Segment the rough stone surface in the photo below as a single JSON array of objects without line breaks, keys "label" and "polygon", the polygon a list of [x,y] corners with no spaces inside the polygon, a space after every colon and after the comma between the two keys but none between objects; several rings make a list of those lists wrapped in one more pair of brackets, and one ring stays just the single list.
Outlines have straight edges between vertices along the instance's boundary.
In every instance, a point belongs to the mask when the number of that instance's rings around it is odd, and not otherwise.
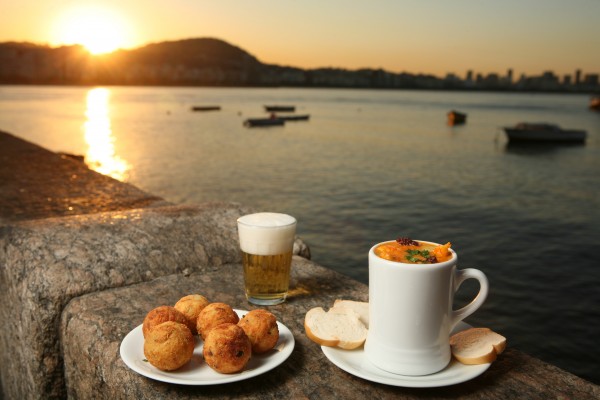
[{"label": "rough stone surface", "polygon": [[0,333],[0,354],[3,390],[8,398],[46,398],[61,395],[64,390],[62,360],[59,353],[58,330],[60,315],[68,301],[83,294],[145,281],[173,273],[189,274],[227,263],[240,262],[236,219],[249,211],[239,205],[214,203],[201,206],[188,206],[153,208],[30,221],[0,227],[0,305],[0,319],[4,324]]},{"label": "rough stone surface", "polygon": [[66,216],[168,205],[169,203],[158,197],[149,194],[131,185],[113,179],[90,170],[82,161],[78,161],[69,156],[57,154],[0,130],[0,223],[30,219]]},{"label": "rough stone surface", "polygon": [[222,399],[242,398],[247,399],[329,398],[360,399],[368,398],[433,399],[461,398],[472,399],[505,399],[516,398],[539,399],[600,399],[600,387],[522,353],[509,347],[485,373],[471,381],[449,387],[422,389],[394,387],[370,382],[346,373],[329,362],[318,345],[310,341],[304,334],[303,322],[305,313],[311,308],[317,306],[330,307],[337,298],[367,300],[367,286],[307,260],[294,256],[292,280],[293,295],[286,303],[268,308],[294,333],[296,346],[290,358],[276,368],[264,374],[244,381],[214,386],[186,386],[164,383],[146,378],[129,369],[120,358],[119,347],[125,335],[142,322],[146,313],[158,305],[173,304],[182,296],[192,293],[204,294],[212,301],[224,302],[240,309],[254,309],[244,298],[241,268],[240,264],[224,265],[218,268],[202,268],[203,272],[186,276],[181,274],[162,277],[152,281],[127,287],[108,290],[73,299],[66,308],[61,320],[61,339],[69,398],[124,399],[191,399],[208,397]]}]

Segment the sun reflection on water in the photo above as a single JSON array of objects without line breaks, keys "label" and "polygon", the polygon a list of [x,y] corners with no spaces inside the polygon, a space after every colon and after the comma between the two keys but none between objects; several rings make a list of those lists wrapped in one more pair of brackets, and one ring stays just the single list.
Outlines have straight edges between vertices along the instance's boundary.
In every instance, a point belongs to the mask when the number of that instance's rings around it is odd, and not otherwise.
[{"label": "sun reflection on water", "polygon": [[95,88],[90,90],[87,95],[86,119],[84,126],[85,140],[89,147],[85,157],[86,163],[90,168],[102,174],[110,176],[118,180],[123,181],[127,178],[130,165],[124,160],[115,154],[114,139],[111,128],[109,100],[110,96],[110,90],[105,88]]}]

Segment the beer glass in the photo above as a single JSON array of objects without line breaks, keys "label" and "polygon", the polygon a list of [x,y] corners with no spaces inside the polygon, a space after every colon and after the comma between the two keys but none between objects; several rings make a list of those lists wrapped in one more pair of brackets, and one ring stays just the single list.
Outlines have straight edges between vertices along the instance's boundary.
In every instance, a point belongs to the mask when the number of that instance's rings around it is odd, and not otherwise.
[{"label": "beer glass", "polygon": [[245,293],[249,302],[259,305],[275,305],[285,301],[289,287],[292,253],[296,227],[296,219],[286,214],[262,212],[239,217],[237,221],[241,252],[243,261]]}]

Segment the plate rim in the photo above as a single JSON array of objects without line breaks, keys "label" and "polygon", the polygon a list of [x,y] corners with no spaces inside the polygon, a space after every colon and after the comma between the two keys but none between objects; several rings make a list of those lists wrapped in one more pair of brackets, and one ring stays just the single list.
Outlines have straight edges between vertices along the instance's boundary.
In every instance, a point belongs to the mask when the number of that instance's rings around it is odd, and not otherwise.
[{"label": "plate rim", "polygon": [[[491,363],[472,365],[465,365],[452,358],[449,364],[442,370],[433,374],[421,376],[409,376],[390,373],[384,370],[380,370],[367,359],[364,355],[364,346],[353,350],[345,350],[333,347],[321,346],[322,351],[328,360],[339,368],[346,372],[363,379],[373,382],[392,386],[412,388],[426,388],[443,387],[465,382],[473,379],[484,373],[491,365]],[[361,362],[367,362],[372,369],[381,371],[381,375],[374,374],[367,371],[362,371],[355,368],[353,363],[345,362],[343,358],[347,358],[350,353],[350,357],[361,358]],[[469,371],[468,372],[448,377],[444,379],[436,379],[450,368]],[[465,322],[460,322],[451,334],[473,327]],[[343,354],[346,356],[338,357],[339,354]]]},{"label": "plate rim", "polygon": [[[277,321],[280,336],[276,347],[285,343],[284,348],[272,355],[254,355],[254,357],[270,357],[269,361],[257,368],[249,370],[245,369],[238,373],[232,374],[221,374],[211,369],[209,370],[217,374],[216,379],[202,380],[184,379],[170,374],[176,374],[176,372],[162,371],[147,363],[152,370],[149,371],[136,365],[136,361],[141,361],[134,358],[130,353],[129,346],[136,346],[135,341],[139,341],[139,336],[143,335],[142,328],[143,324],[138,325],[128,332],[122,340],[119,349],[120,358],[129,369],[147,378],[166,383],[193,386],[204,386],[224,384],[248,379],[265,373],[275,368],[280,365],[289,358],[295,347],[295,339],[293,334],[290,329],[281,322]],[[199,340],[199,344],[196,344],[194,355],[202,351],[203,343],[201,339],[195,338],[195,340]],[[234,309],[240,318],[249,312],[249,310]],[[143,356],[143,336],[142,337],[142,353]],[[203,358],[201,363],[205,365]]]}]

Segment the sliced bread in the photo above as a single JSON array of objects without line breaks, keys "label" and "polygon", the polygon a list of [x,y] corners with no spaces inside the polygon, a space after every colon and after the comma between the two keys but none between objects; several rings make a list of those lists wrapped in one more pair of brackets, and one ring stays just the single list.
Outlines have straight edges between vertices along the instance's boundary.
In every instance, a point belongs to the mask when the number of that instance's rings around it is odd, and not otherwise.
[{"label": "sliced bread", "polygon": [[308,311],[305,317],[304,325],[307,336],[315,342],[323,346],[336,347],[344,349],[354,349],[362,345],[366,339],[368,330],[360,320],[360,315],[354,310],[347,308],[332,308],[326,313],[322,307],[317,307]]},{"label": "sliced bread", "polygon": [[367,302],[348,300],[336,299],[333,306],[335,308],[349,308],[355,311],[360,315],[360,320],[368,330],[369,324],[369,303]]},{"label": "sliced bread", "polygon": [[480,364],[491,363],[496,359],[498,354],[502,353],[506,347],[506,338],[487,328],[471,328],[457,333],[450,338],[450,343],[453,356],[460,362],[464,364]]}]

